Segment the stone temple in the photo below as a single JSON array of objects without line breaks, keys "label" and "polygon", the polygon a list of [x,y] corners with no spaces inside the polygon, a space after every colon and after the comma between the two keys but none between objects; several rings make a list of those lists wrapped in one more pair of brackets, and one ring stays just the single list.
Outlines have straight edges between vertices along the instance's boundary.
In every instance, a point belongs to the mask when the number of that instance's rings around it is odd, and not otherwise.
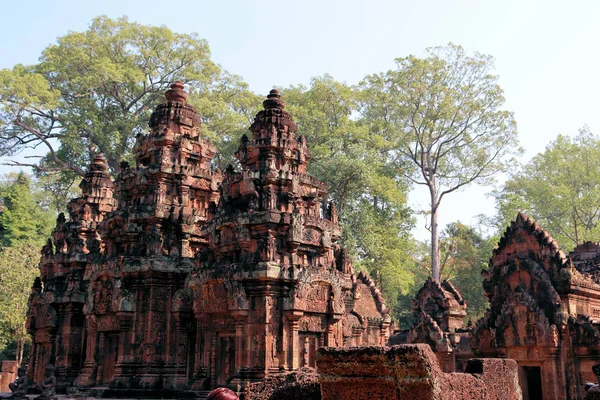
[{"label": "stone temple", "polygon": [[467,305],[449,282],[438,283],[428,280],[417,295],[413,304],[416,322],[411,330],[394,334],[390,339],[391,344],[412,343],[427,343],[434,352],[444,372],[461,371],[468,359],[475,357],[514,359],[517,363],[519,382],[524,399],[583,399],[585,382],[597,382],[600,377],[600,278],[600,244],[588,242],[578,246],[568,256],[561,251],[556,241],[537,223],[523,214],[518,214],[517,218],[506,230],[491,257],[488,270],[483,272],[483,286],[490,303],[489,311],[474,326],[464,328],[461,318]]},{"label": "stone temple", "polygon": [[311,156],[304,137],[296,135],[296,127],[276,90],[272,90],[250,128],[251,135],[242,137],[236,154],[241,168],[228,167],[224,172],[210,168],[216,148],[199,134],[201,118],[187,102],[182,83],[174,83],[152,115],[149,133],[138,137],[134,149],[135,167],[123,162],[119,176],[113,181],[102,156],[96,156],[81,184],[82,196],[69,202],[69,219],[60,214],[51,238],[43,250],[39,277],[34,283],[30,297],[27,326],[33,340],[28,372],[33,381],[40,381],[48,364],[54,364],[59,386],[107,386],[120,389],[155,389],[202,390],[220,386],[243,387],[272,373],[315,365],[315,350],[324,346],[386,345],[391,318],[379,290],[365,273],[355,274],[347,252],[339,243],[340,231],[336,206],[327,200],[326,186],[306,172]]}]

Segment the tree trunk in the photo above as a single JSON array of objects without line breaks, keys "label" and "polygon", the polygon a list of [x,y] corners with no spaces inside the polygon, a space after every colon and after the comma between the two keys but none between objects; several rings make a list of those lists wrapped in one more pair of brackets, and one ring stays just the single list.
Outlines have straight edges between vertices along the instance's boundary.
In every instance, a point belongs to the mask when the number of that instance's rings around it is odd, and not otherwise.
[{"label": "tree trunk", "polygon": [[439,248],[438,225],[438,214],[439,204],[435,187],[430,186],[431,204],[431,256],[432,264],[431,269],[432,273],[432,277],[436,282],[440,282],[440,253]]},{"label": "tree trunk", "polygon": [[17,344],[16,351],[16,356],[17,368],[21,367],[22,362],[24,345],[25,337],[21,332],[17,331],[16,340]]}]

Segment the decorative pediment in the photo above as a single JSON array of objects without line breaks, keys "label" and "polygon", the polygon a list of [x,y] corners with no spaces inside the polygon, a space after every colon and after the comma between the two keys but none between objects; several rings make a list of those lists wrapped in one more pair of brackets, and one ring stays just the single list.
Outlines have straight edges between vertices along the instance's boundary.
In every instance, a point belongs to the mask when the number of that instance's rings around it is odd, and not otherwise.
[{"label": "decorative pediment", "polygon": [[458,291],[449,281],[438,282],[429,277],[426,281],[413,300],[413,314],[417,322],[421,322],[425,318],[432,318],[443,331],[454,331],[463,326],[463,319],[466,315],[467,304]]},{"label": "decorative pediment", "polygon": [[548,346],[554,343],[554,335],[557,333],[555,324],[551,326],[545,315],[544,310],[540,309],[535,299],[527,293],[523,292],[510,294],[503,305],[501,312],[496,319],[496,342],[500,347],[504,346],[508,347],[517,346]]},{"label": "decorative pediment", "polygon": [[406,343],[426,343],[430,345],[435,352],[452,352],[453,346],[447,334],[442,330],[434,319],[426,315],[423,315],[419,322],[408,332]]}]

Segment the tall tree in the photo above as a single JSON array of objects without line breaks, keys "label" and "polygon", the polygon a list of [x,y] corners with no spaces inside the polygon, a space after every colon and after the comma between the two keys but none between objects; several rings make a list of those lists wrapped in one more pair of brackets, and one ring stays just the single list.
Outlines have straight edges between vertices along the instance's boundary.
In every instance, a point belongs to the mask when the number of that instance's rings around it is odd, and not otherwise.
[{"label": "tall tree", "polygon": [[298,86],[282,90],[287,109],[297,123],[300,133],[306,136],[313,158],[309,165],[310,173],[325,182],[340,214],[344,245],[349,248],[359,267],[365,269],[378,279],[389,305],[393,307],[399,291],[406,291],[412,277],[406,269],[411,262],[406,252],[411,240],[409,232],[413,222],[406,204],[407,181],[395,168],[390,168],[388,154],[391,145],[384,137],[371,133],[368,124],[363,121],[358,111],[363,94],[359,89],[334,80],[331,76],[325,75],[311,81],[310,87]]},{"label": "tall tree", "polygon": [[[205,121],[204,133],[212,139],[229,141],[247,126],[249,118],[258,104],[258,98],[248,91],[247,86],[239,77],[228,73],[211,61],[208,43],[194,34],[177,34],[165,27],[146,26],[130,22],[125,18],[114,20],[104,16],[94,19],[86,32],[70,32],[44,50],[38,64],[30,66],[17,65],[11,70],[0,70],[0,155],[9,156],[29,147],[43,146],[49,151],[41,163],[27,163],[12,161],[8,165],[27,165],[39,171],[69,171],[81,177],[93,154],[100,152],[104,154],[112,171],[118,173],[120,161],[128,159],[136,135],[144,131],[152,108],[164,99],[163,95],[170,83],[180,80],[189,86],[192,100]],[[210,127],[213,120],[216,131],[211,133]]]},{"label": "tall tree", "polygon": [[600,235],[600,163],[600,137],[592,133],[585,126],[575,138],[561,135],[547,146],[544,152],[537,155],[529,162],[521,168],[516,170],[507,181],[501,191],[495,191],[498,228],[503,229],[521,210],[535,219],[556,238],[563,247],[569,249],[587,240],[597,240]]},{"label": "tall tree", "polygon": [[28,241],[19,241],[11,246],[0,249],[0,348],[4,348],[12,341],[16,342],[16,351],[15,356],[19,367],[23,359],[23,352],[26,342],[29,338],[26,329],[26,318],[28,298],[30,294],[33,281],[39,274],[38,264],[40,255],[39,250],[41,244],[37,241]]},{"label": "tall tree", "polygon": [[445,196],[475,182],[482,184],[489,183],[492,177],[504,168],[506,159],[517,150],[517,132],[512,113],[502,110],[504,100],[497,76],[490,74],[494,67],[492,57],[476,53],[470,57],[461,46],[451,45],[428,49],[428,58],[408,57],[396,59],[396,70],[369,76],[362,82],[362,89],[371,93],[363,108],[364,115],[372,121],[372,129],[395,144],[395,151],[390,152],[390,157],[406,160],[414,166],[406,176],[413,184],[425,186],[429,190],[430,200],[431,258],[433,279],[440,280],[439,228],[438,223],[440,203]]},{"label": "tall tree", "polygon": [[53,225],[53,215],[48,210],[48,198],[44,192],[40,191],[29,176],[22,172],[18,174],[10,174],[0,178],[0,350],[4,348],[12,341],[16,341],[16,352],[17,362],[21,362],[25,343],[28,338],[25,328],[27,302],[33,280],[39,273],[37,266],[39,259],[39,250],[49,235]]}]

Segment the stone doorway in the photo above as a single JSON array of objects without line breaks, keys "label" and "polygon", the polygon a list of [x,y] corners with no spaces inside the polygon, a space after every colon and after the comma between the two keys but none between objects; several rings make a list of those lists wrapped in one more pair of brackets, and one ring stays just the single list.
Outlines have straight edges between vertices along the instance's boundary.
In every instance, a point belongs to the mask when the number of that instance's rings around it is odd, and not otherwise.
[{"label": "stone doorway", "polygon": [[187,378],[189,382],[192,382],[194,378],[196,362],[196,330],[192,330],[194,331],[190,331],[187,342]]},{"label": "stone doorway", "polygon": [[234,376],[236,371],[235,360],[235,336],[231,335],[218,336],[216,360],[216,386],[226,386]]},{"label": "stone doorway", "polygon": [[315,355],[316,352],[320,346],[321,339],[321,335],[317,333],[305,332],[301,332],[299,335],[299,361],[301,367],[309,367],[316,368]]},{"label": "stone doorway", "polygon": [[523,400],[543,400],[542,387],[541,371],[541,367],[537,366],[519,366],[519,384],[520,384],[523,396]]},{"label": "stone doorway", "polygon": [[118,355],[119,345],[119,335],[116,333],[112,334],[105,334],[104,347],[103,361],[102,378],[103,384],[106,384],[114,378],[115,366]]}]

